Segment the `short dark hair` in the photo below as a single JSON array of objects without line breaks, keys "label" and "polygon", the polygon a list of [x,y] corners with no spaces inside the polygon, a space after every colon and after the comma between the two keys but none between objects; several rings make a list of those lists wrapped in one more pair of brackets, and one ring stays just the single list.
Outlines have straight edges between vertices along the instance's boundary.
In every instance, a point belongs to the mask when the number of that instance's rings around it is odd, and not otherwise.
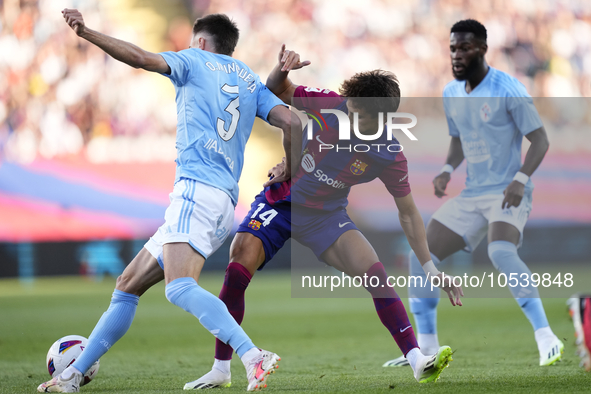
[{"label": "short dark hair", "polygon": [[473,19],[465,19],[467,20],[462,20],[455,23],[452,27],[450,33],[460,32],[467,33],[473,33],[476,38],[486,43],[487,39],[487,32],[485,27],[479,22]]},{"label": "short dark hair", "polygon": [[395,73],[379,69],[375,70],[358,73],[349,79],[344,81],[339,89],[340,95],[349,98],[361,98],[365,97],[374,99],[362,100],[358,101],[358,105],[365,110],[369,110],[373,112],[395,112],[398,108],[400,101],[400,89],[398,80]]},{"label": "short dark hair", "polygon": [[211,14],[198,19],[197,19],[193,27],[193,36],[203,31],[204,32],[212,36],[214,42],[214,46],[217,53],[223,54],[231,56],[237,44],[239,37],[239,30],[235,22],[233,22],[226,14]]}]

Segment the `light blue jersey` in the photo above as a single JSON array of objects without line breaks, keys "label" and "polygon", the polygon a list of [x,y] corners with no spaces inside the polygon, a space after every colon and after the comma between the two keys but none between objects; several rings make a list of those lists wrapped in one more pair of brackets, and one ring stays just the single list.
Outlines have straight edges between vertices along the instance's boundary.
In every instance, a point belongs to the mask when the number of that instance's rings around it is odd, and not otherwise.
[{"label": "light blue jersey", "polygon": [[176,92],[177,118],[177,133],[176,142],[177,156],[176,183],[182,178],[193,179],[220,189],[229,195],[235,206],[238,200],[238,182],[243,166],[245,145],[250,135],[256,115],[267,122],[267,116],[273,107],[285,104],[269,91],[256,74],[242,62],[227,56],[193,48],[177,52],[165,52],[161,54],[171,69],[170,75],[165,75],[173,82]]},{"label": "light blue jersey", "polygon": [[[462,192],[463,196],[468,197],[502,193],[511,182],[514,176],[521,168],[521,151],[523,136],[541,127],[541,120],[530,96],[523,85],[515,78],[490,66],[488,73],[470,94],[466,93],[465,86],[466,81],[455,80],[446,85],[443,92],[444,104],[450,135],[461,139],[464,156],[467,162],[467,172],[466,187]],[[526,191],[531,192],[534,184],[529,180],[526,186]]]}]

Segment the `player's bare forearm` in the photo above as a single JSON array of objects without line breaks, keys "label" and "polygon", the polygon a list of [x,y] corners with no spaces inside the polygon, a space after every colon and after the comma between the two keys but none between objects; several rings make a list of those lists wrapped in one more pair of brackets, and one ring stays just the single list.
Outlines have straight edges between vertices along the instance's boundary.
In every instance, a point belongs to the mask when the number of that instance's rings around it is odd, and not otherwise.
[{"label": "player's bare forearm", "polygon": [[286,50],[284,43],[278,55],[278,62],[277,64],[267,78],[266,86],[279,98],[286,104],[290,104],[298,85],[293,84],[291,80],[287,77],[290,71],[299,69],[309,65],[311,61],[300,61],[300,55],[294,51]]},{"label": "player's bare forearm", "polygon": [[135,68],[142,68],[146,70],[162,73],[170,73],[170,68],[162,56],[144,50],[133,44],[111,37],[88,28],[85,23],[81,13],[75,9],[63,9],[62,14],[66,22],[74,31],[78,36],[92,43],[100,48],[115,59],[125,63]]},{"label": "player's bare forearm", "polygon": [[299,153],[302,142],[301,122],[297,116],[290,110],[286,107],[279,105],[271,110],[268,116],[269,123],[274,126],[282,129],[283,133],[283,146],[285,153],[285,166],[283,174],[275,177],[264,184],[265,187],[271,184],[285,181],[291,177],[292,163],[299,163]]},{"label": "player's bare forearm", "polygon": [[430,273],[432,282],[438,278],[438,284],[447,294],[452,305],[463,306],[460,297],[464,295],[461,286],[455,286],[453,282],[453,278],[437,270],[431,261],[431,257],[427,242],[426,233],[423,220],[415,204],[410,192],[407,196],[400,198],[394,198],[399,211],[399,216],[401,225],[411,247],[426,273]]},{"label": "player's bare forearm", "polygon": [[291,105],[291,100],[293,97],[296,87],[288,77],[288,72],[281,71],[282,64],[277,64],[268,77],[266,83],[267,88],[272,92],[280,99],[285,103]]},{"label": "player's bare forearm", "polygon": [[458,167],[464,159],[464,156],[461,141],[459,137],[452,137],[450,143],[448,151],[448,155],[445,163],[451,165],[454,169]]},{"label": "player's bare forearm", "polygon": [[[527,152],[523,165],[520,170],[524,175],[531,176],[541,163],[549,147],[548,139],[544,127],[542,127],[527,134],[526,137],[531,143],[531,145]],[[504,191],[504,198],[502,202],[502,209],[509,208],[513,206],[518,207],[521,202],[525,192],[525,184],[517,180],[513,180]]]},{"label": "player's bare forearm", "polygon": [[395,197],[395,202],[399,211],[399,218],[401,226],[413,251],[414,251],[419,261],[422,265],[431,260],[430,253],[428,247],[425,228],[421,215],[415,204],[410,192],[407,196],[399,198]]},{"label": "player's bare forearm", "polygon": [[157,54],[146,51],[131,43],[108,36],[90,29],[86,28],[80,37],[83,38],[99,47],[108,54],[115,59],[136,68],[141,68],[150,71],[162,73],[170,73],[170,68],[162,56]]},{"label": "player's bare forearm", "polygon": [[549,142],[544,126],[527,134],[526,137],[531,143],[526,155],[523,165],[519,171],[527,175],[531,176],[541,163],[545,156],[549,148]]},{"label": "player's bare forearm", "polygon": [[[446,161],[446,165],[450,165],[454,169],[460,165],[464,158],[461,141],[459,137],[452,137],[450,143],[448,150],[448,155]],[[451,173],[447,171],[443,171],[434,178],[433,182],[434,188],[434,192],[437,197],[441,198],[447,195],[445,192],[447,185],[451,179]]]},{"label": "player's bare forearm", "polygon": [[288,156],[286,156],[286,165],[292,175],[296,172],[300,162],[301,157],[302,137],[303,136],[302,125],[299,117],[292,111],[290,111],[290,118],[289,131],[284,130],[283,146],[285,151]]}]

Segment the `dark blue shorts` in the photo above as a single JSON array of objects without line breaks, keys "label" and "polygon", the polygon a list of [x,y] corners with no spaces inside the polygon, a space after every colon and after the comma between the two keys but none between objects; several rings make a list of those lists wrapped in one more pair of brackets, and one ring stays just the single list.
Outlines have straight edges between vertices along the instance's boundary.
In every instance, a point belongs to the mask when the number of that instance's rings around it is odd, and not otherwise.
[{"label": "dark blue shorts", "polygon": [[291,237],[312,250],[318,259],[322,261],[320,255],[325,251],[345,232],[357,228],[344,209],[328,212],[300,207],[294,208],[290,205],[274,206],[269,205],[263,193],[259,193],[251,205],[251,209],[238,228],[237,232],[247,232],[254,235],[262,241],[265,254],[265,259],[259,270],[265,266],[283,246],[287,240]]}]

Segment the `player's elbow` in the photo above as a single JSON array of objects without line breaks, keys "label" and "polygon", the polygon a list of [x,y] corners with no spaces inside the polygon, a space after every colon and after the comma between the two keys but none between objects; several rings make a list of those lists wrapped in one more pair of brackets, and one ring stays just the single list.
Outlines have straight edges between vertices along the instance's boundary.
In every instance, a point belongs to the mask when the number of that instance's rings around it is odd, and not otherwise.
[{"label": "player's elbow", "polygon": [[269,122],[274,126],[282,129],[286,134],[290,134],[292,130],[296,130],[301,129],[301,123],[297,115],[284,106],[276,106],[271,112],[269,118]]},{"label": "player's elbow", "polygon": [[536,148],[540,155],[544,155],[548,152],[549,148],[549,141],[545,133],[544,135],[540,136],[536,142]]},{"label": "player's elbow", "polygon": [[543,127],[533,132],[530,141],[537,151],[544,154],[549,150],[549,140],[546,132]]},{"label": "player's elbow", "polygon": [[289,129],[295,131],[302,130],[302,124],[300,119],[293,111],[289,111]]},{"label": "player's elbow", "polygon": [[542,131],[536,134],[536,141],[540,147],[546,151],[548,150],[549,146],[549,140],[546,132],[542,128]]},{"label": "player's elbow", "polygon": [[149,71],[160,72],[164,72],[165,69],[168,68],[166,63],[161,56],[152,53],[146,52],[141,52],[135,54],[133,58],[133,62],[132,67],[136,68],[140,68]]},{"label": "player's elbow", "polygon": [[547,135],[544,140],[544,154],[548,152],[550,144],[549,145],[549,141],[547,137]]},{"label": "player's elbow", "polygon": [[147,60],[145,56],[142,54],[135,54],[133,55],[132,55],[128,63],[131,67],[138,69],[141,68],[145,68],[147,64]]},{"label": "player's elbow", "polygon": [[412,217],[411,213],[407,212],[399,211],[398,215],[400,223],[403,227],[406,224],[410,224],[412,221]]}]

